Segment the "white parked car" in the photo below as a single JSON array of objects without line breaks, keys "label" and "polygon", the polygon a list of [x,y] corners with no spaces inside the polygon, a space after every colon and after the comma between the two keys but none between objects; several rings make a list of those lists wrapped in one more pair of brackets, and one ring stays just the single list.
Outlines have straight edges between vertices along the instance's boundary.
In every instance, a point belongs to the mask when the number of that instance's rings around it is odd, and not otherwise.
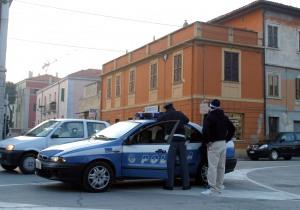
[{"label": "white parked car", "polygon": [[110,124],[104,121],[91,120],[81,119],[51,119],[53,120],[48,120],[38,125],[32,129],[28,131],[25,135],[15,137],[0,141],[0,163],[2,167],[7,170],[13,170],[18,167],[19,167],[22,173],[26,174],[30,174],[34,173],[35,165],[35,160],[39,151],[53,145],[57,145],[72,142],[78,141],[89,138],[91,136],[95,133],[109,126]]}]

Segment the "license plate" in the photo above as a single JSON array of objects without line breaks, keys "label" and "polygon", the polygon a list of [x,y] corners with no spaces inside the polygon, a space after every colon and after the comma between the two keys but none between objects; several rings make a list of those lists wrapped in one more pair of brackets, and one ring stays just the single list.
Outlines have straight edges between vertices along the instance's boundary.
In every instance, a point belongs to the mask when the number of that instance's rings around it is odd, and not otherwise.
[{"label": "license plate", "polygon": [[249,153],[254,154],[252,153],[256,153],[253,151],[249,151]]},{"label": "license plate", "polygon": [[42,167],[41,160],[40,162],[37,158],[36,161],[35,167],[38,169],[42,169]]}]

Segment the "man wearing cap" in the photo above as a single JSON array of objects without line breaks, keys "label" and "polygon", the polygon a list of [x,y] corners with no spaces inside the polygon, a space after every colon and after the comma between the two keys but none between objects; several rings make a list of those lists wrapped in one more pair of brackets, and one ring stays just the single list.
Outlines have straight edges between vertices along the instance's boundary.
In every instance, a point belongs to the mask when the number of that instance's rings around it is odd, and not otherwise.
[{"label": "man wearing cap", "polygon": [[[185,144],[186,140],[184,127],[189,121],[188,117],[181,112],[180,111],[176,111],[172,103],[168,102],[170,103],[165,104],[164,107],[166,111],[162,116],[158,118],[157,122],[170,121],[177,121],[178,125],[172,138],[170,142],[170,146],[168,151],[167,164],[167,172],[168,178],[164,186],[164,189],[169,190],[173,190],[174,182],[175,166],[177,153],[179,155],[181,171],[182,171],[183,179],[182,189],[187,190],[191,188],[190,185],[189,172],[188,168],[187,155],[186,146]],[[170,133],[174,126],[170,126],[168,129]],[[169,124],[172,125],[172,123]]]},{"label": "man wearing cap", "polygon": [[226,151],[226,142],[231,140],[233,136],[235,131],[235,127],[232,123],[224,113],[220,106],[220,101],[217,99],[213,99],[210,104],[210,110],[208,114],[204,120],[203,127],[203,135],[205,140],[207,144],[208,166],[207,178],[209,187],[206,191],[202,192],[203,194],[208,195],[218,194],[222,192],[221,191],[223,184],[225,171]]}]

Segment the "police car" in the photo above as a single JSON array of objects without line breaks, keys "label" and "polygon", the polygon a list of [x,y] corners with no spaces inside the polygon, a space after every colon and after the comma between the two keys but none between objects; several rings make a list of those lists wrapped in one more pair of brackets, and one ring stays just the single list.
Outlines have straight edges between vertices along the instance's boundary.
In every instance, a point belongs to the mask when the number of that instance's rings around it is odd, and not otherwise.
[{"label": "police car", "polygon": [[[167,179],[167,154],[169,146],[169,142],[176,128],[176,122],[172,121],[164,122],[158,122],[152,119],[137,119],[133,120],[119,122],[97,133],[87,140],[50,147],[40,152],[36,161],[36,175],[50,179],[81,184],[84,189],[91,192],[99,192],[106,191],[114,181],[128,179]],[[206,150],[202,142],[203,138],[201,133],[202,127],[197,124],[191,122],[186,126],[187,148],[187,156],[191,178],[192,177],[196,178],[200,183],[206,183],[207,165]],[[227,144],[227,149],[226,172],[232,172],[236,165],[234,142],[230,141]],[[171,133],[170,130],[170,125],[174,127]],[[180,171],[176,170],[177,175],[180,175]],[[139,118],[144,118],[142,114]]]}]

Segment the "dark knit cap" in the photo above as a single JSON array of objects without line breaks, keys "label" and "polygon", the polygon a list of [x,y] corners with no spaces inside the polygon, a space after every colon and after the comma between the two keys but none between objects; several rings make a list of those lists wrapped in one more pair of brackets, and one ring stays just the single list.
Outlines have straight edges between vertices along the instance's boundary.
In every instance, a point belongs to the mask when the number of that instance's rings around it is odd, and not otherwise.
[{"label": "dark knit cap", "polygon": [[211,107],[209,108],[215,109],[220,108],[220,101],[217,99],[215,99],[211,101],[209,106]]}]

